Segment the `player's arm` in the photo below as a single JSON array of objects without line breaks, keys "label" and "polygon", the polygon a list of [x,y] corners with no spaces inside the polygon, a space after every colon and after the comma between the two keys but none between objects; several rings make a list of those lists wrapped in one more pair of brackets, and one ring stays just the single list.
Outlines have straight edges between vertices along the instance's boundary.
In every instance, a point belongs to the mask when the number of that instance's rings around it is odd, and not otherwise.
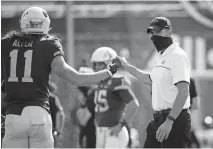
[{"label": "player's arm", "polygon": [[123,121],[124,119],[131,127],[132,125],[132,124],[136,114],[137,114],[139,105],[138,100],[133,100],[131,101],[127,104],[126,111],[123,117]]},{"label": "player's arm", "polygon": [[58,75],[72,84],[74,84],[78,86],[84,86],[94,84],[100,82],[100,81],[105,79],[113,75],[111,74],[116,72],[106,70],[108,69],[104,70],[94,73],[81,73],[75,70],[75,69],[71,67],[67,64],[62,56],[56,56],[53,60],[51,65],[52,71],[56,73]]},{"label": "player's arm", "polygon": [[151,86],[152,84],[152,82],[150,78],[150,73],[143,71],[128,63],[125,58],[117,57],[121,63],[122,65],[125,69],[127,71],[133,75],[141,81],[146,84]]},{"label": "player's arm", "polygon": [[55,98],[55,104],[58,110],[58,112],[56,114],[56,128],[57,132],[62,133],[60,132],[64,132],[63,131],[65,123],[65,114],[62,106],[60,101],[56,96]]},{"label": "player's arm", "polygon": [[131,126],[134,119],[134,117],[137,112],[138,106],[139,108],[139,103],[137,98],[133,92],[132,91],[130,87],[131,86],[126,85],[122,85],[115,88],[116,95],[117,93],[121,98],[122,100],[126,102],[127,105],[125,110],[125,114],[124,114],[122,119],[124,120]]}]

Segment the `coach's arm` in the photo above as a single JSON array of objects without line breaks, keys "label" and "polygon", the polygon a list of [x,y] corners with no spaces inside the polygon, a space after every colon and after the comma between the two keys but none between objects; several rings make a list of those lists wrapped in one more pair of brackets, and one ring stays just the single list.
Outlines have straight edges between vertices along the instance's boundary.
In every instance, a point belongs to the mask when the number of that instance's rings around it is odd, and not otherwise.
[{"label": "coach's arm", "polygon": [[173,82],[174,84],[177,88],[178,92],[174,103],[170,113],[169,115],[173,117],[175,119],[177,118],[182,110],[187,99],[190,98],[189,95],[190,74],[190,64],[187,55],[180,53],[176,54],[174,54],[172,60],[173,60],[171,70],[173,77]]},{"label": "coach's arm", "polygon": [[152,82],[150,78],[150,74],[147,72],[143,71],[128,63],[124,57],[117,57],[121,63],[122,65],[125,69],[127,71],[133,75],[141,81],[146,84],[150,86],[152,85]]},{"label": "coach's arm", "polygon": [[173,117],[175,119],[177,118],[182,110],[185,103],[189,95],[189,83],[184,81],[180,81],[182,82],[178,82],[176,85],[177,89],[178,89],[178,93],[176,97],[175,101],[173,105],[173,109],[172,107],[170,114],[169,115]]}]

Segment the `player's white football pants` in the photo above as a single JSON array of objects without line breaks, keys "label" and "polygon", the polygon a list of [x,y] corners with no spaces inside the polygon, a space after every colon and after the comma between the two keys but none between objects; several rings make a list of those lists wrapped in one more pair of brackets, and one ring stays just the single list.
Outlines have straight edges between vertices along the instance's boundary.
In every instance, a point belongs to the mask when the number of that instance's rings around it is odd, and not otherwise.
[{"label": "player's white football pants", "polygon": [[54,148],[54,142],[52,134],[52,120],[50,115],[46,110],[41,107],[37,106],[29,106],[24,108],[21,115],[16,115],[10,114],[6,116],[5,125],[5,135],[3,139],[3,148]]},{"label": "player's white football pants", "polygon": [[127,147],[129,140],[129,135],[126,127],[123,127],[119,133],[118,136],[110,135],[110,127],[97,127],[96,132],[96,148],[127,148]]}]

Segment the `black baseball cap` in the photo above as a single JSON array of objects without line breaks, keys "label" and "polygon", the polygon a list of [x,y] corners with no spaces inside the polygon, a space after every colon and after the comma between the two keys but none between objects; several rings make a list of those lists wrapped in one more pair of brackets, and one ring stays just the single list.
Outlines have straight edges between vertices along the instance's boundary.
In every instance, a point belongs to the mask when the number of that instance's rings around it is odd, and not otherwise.
[{"label": "black baseball cap", "polygon": [[147,30],[147,34],[151,33],[150,32],[150,31],[155,30],[156,32],[160,32],[161,30],[165,28],[170,29],[172,28],[170,20],[165,17],[157,17],[153,19],[150,24]]}]

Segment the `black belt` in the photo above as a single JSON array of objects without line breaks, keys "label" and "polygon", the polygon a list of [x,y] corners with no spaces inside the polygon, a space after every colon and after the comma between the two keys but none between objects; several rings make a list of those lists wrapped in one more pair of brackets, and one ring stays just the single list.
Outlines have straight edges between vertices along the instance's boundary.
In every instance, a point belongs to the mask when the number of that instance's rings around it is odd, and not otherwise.
[{"label": "black belt", "polygon": [[[166,110],[156,111],[155,112],[153,115],[155,117],[156,117],[168,114],[170,113],[171,109],[164,109]],[[180,112],[186,112],[190,109],[184,109]]]}]

